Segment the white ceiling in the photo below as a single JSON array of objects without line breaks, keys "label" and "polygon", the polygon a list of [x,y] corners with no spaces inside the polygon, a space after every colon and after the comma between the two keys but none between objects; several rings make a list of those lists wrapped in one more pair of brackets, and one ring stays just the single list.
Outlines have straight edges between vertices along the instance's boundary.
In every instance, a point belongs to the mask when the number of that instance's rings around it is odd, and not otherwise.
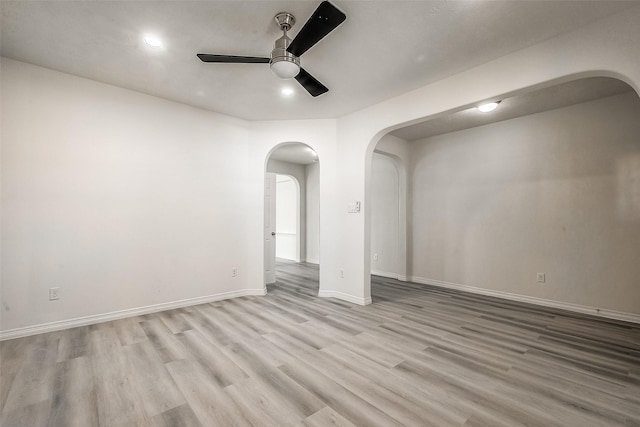
[{"label": "white ceiling", "polygon": [[555,109],[579,103],[633,91],[631,87],[622,81],[611,78],[597,77],[595,78],[585,78],[524,93],[500,100],[499,106],[493,112],[485,113],[478,111],[475,107],[439,116],[424,122],[405,127],[392,132],[391,134],[408,141],[416,140],[505,120]]},{"label": "white ceiling", "polygon": [[[249,120],[324,118],[334,118],[421,86],[637,5],[635,1],[482,1],[332,1],[348,15],[346,22],[301,57],[303,67],[327,86],[330,92],[317,98],[310,97],[296,82],[278,80],[265,64],[204,64],[194,56],[199,52],[224,54],[268,56],[274,41],[280,34],[272,18],[279,11],[293,12],[298,21],[289,35],[294,37],[320,1],[11,1],[1,0],[1,55],[11,58]],[[142,42],[145,32],[160,36],[166,46],[153,50]],[[279,89],[288,85],[296,90],[292,98],[281,98]]]}]

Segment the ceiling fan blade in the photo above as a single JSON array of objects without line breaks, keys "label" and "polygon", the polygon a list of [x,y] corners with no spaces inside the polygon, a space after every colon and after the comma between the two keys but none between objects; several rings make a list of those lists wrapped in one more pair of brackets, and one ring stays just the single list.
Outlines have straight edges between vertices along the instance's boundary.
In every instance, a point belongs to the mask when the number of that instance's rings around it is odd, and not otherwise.
[{"label": "ceiling fan blade", "polygon": [[323,1],[302,28],[286,50],[296,56],[300,56],[337,27],[346,19],[346,15],[327,1]]},{"label": "ceiling fan blade", "polygon": [[261,57],[239,56],[224,55],[208,54],[203,54],[200,53],[196,55],[201,61],[209,63],[269,63],[271,59]]},{"label": "ceiling fan blade", "polygon": [[311,75],[305,70],[301,68],[299,74],[294,78],[314,97],[316,97],[327,92],[330,90]]}]

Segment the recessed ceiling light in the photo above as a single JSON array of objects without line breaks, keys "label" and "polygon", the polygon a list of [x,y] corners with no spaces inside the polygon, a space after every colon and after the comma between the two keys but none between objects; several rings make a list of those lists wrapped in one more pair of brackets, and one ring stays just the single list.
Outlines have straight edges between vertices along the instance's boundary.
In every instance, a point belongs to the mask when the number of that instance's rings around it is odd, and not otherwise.
[{"label": "recessed ceiling light", "polygon": [[293,89],[289,87],[286,87],[281,89],[281,95],[285,97],[290,97],[294,94],[294,90]]},{"label": "recessed ceiling light", "polygon": [[496,101],[498,102],[493,102],[484,104],[477,107],[478,110],[485,113],[488,112],[490,112],[496,109],[500,101]]},{"label": "recessed ceiling light", "polygon": [[145,43],[152,47],[157,48],[162,47],[162,41],[158,38],[154,36],[148,35],[144,37],[144,39]]}]

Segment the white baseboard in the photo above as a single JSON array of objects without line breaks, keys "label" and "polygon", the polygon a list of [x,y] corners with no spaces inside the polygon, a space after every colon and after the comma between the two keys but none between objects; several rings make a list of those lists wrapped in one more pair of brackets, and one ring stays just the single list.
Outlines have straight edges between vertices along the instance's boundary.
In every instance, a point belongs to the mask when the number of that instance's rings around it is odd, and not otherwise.
[{"label": "white baseboard", "polygon": [[67,329],[135,316],[195,305],[244,296],[259,295],[266,295],[266,288],[260,289],[247,289],[181,300],[135,308],[88,316],[24,327],[12,329],[4,331],[0,331],[0,341],[28,336],[43,333]]},{"label": "white baseboard", "polygon": [[367,305],[372,303],[371,297],[365,298],[358,297],[348,294],[343,293],[338,291],[324,290],[320,290],[318,296],[320,297],[327,298],[331,297],[343,300],[360,305]]},{"label": "white baseboard", "polygon": [[640,323],[640,314],[622,312],[611,310],[552,300],[493,290],[432,279],[430,279],[414,276],[409,276],[410,281],[417,283],[430,285],[484,295],[533,304],[547,307],[561,309],[574,312],[593,315],[601,317],[625,321],[633,323]]},{"label": "white baseboard", "polygon": [[373,275],[394,279],[405,282],[409,279],[406,275],[402,275],[395,273],[380,271],[371,271],[371,275]]},{"label": "white baseboard", "polygon": [[303,262],[314,264],[319,264],[319,259],[308,258]]},{"label": "white baseboard", "polygon": [[371,275],[381,276],[382,277],[394,279],[399,280],[399,275],[395,273],[390,272],[378,271],[371,271]]}]

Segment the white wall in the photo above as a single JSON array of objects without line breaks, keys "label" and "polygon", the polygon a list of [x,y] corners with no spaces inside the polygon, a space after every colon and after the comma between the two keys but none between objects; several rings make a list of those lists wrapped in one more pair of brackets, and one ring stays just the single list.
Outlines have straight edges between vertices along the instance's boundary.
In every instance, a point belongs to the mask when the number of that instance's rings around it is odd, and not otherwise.
[{"label": "white wall", "polygon": [[[324,286],[350,296],[349,300],[367,304],[370,300],[370,225],[371,215],[370,196],[371,160],[373,151],[380,138],[392,130],[444,113],[470,107],[487,99],[512,95],[582,77],[599,76],[618,77],[629,83],[636,91],[640,90],[640,51],[637,47],[640,40],[640,5],[619,14],[588,25],[502,57],[415,90],[387,100],[338,119],[336,148],[337,164],[337,182],[335,200],[336,211],[335,224],[340,243],[331,261],[322,265],[332,269],[344,268],[344,278],[330,278]],[[363,211],[360,215],[347,213],[346,205],[355,200],[363,201]]]},{"label": "white wall", "polygon": [[[291,259],[301,261],[306,258],[306,242],[307,238],[306,221],[307,220],[306,207],[307,190],[306,189],[306,175],[305,166],[301,164],[297,164],[270,158],[267,163],[267,172],[291,176],[297,180],[299,188],[299,225],[298,230],[300,238],[296,245],[300,245],[296,250],[300,255],[296,257],[286,259]],[[290,244],[290,241],[285,244]],[[279,246],[276,243],[276,248]]]},{"label": "white wall", "polygon": [[[270,152],[281,143],[304,142],[318,153],[320,160],[320,295],[336,297],[361,304],[370,303],[370,169],[373,150],[380,137],[394,129],[434,115],[467,107],[489,98],[511,94],[580,77],[600,75],[622,78],[640,91],[639,6],[621,13],[337,119],[246,122],[2,58],[2,316],[2,330],[170,301],[220,292],[262,288],[264,274],[263,201],[265,164]],[[62,286],[62,299],[54,304],[46,301],[46,291],[53,283]],[[361,214],[346,213],[349,202],[363,201]],[[236,265],[240,276],[217,282],[210,277],[223,277]]]},{"label": "white wall", "polygon": [[[248,132],[246,122],[232,118],[3,58],[1,75],[2,95],[2,294],[1,329],[6,330],[201,297],[245,291],[263,292],[262,281],[248,281],[247,226],[250,199],[247,154]],[[48,301],[48,288],[60,286],[60,301]],[[238,277],[231,278],[232,267],[238,267]],[[264,175],[261,167],[256,175]]]},{"label": "white wall", "polygon": [[[4,58],[1,62],[2,166],[2,265],[0,338],[29,334],[219,298],[264,293],[264,172],[270,152],[282,143],[305,142],[325,159],[319,185],[323,228],[329,231],[320,240],[321,252],[329,254],[323,259],[336,264],[332,252],[335,233],[335,120],[315,120],[248,122]],[[60,286],[60,301],[48,302],[48,288]],[[320,289],[333,288],[327,284],[331,276],[320,269]],[[231,277],[232,268],[237,268],[238,277]]]},{"label": "white wall", "polygon": [[[640,314],[640,158],[640,98],[632,92],[621,95],[413,142],[411,172],[413,206],[410,255],[411,274],[419,281],[471,286],[496,291],[610,310]],[[546,272],[546,284],[536,283],[536,272]]]},{"label": "white wall", "polygon": [[298,184],[289,175],[276,175],[276,257],[300,262],[298,236],[300,228],[300,218],[299,207],[300,205]]},{"label": "white wall", "polygon": [[320,192],[319,185],[320,181],[319,172],[319,163],[313,163],[305,166],[306,196],[306,228],[307,232],[306,249],[306,261],[311,263],[320,264],[320,257],[319,253],[320,245]]},{"label": "white wall", "polygon": [[393,160],[388,155],[374,153],[372,161],[371,184],[371,264],[372,274],[397,278],[399,262],[398,248],[399,236],[399,175]]}]

